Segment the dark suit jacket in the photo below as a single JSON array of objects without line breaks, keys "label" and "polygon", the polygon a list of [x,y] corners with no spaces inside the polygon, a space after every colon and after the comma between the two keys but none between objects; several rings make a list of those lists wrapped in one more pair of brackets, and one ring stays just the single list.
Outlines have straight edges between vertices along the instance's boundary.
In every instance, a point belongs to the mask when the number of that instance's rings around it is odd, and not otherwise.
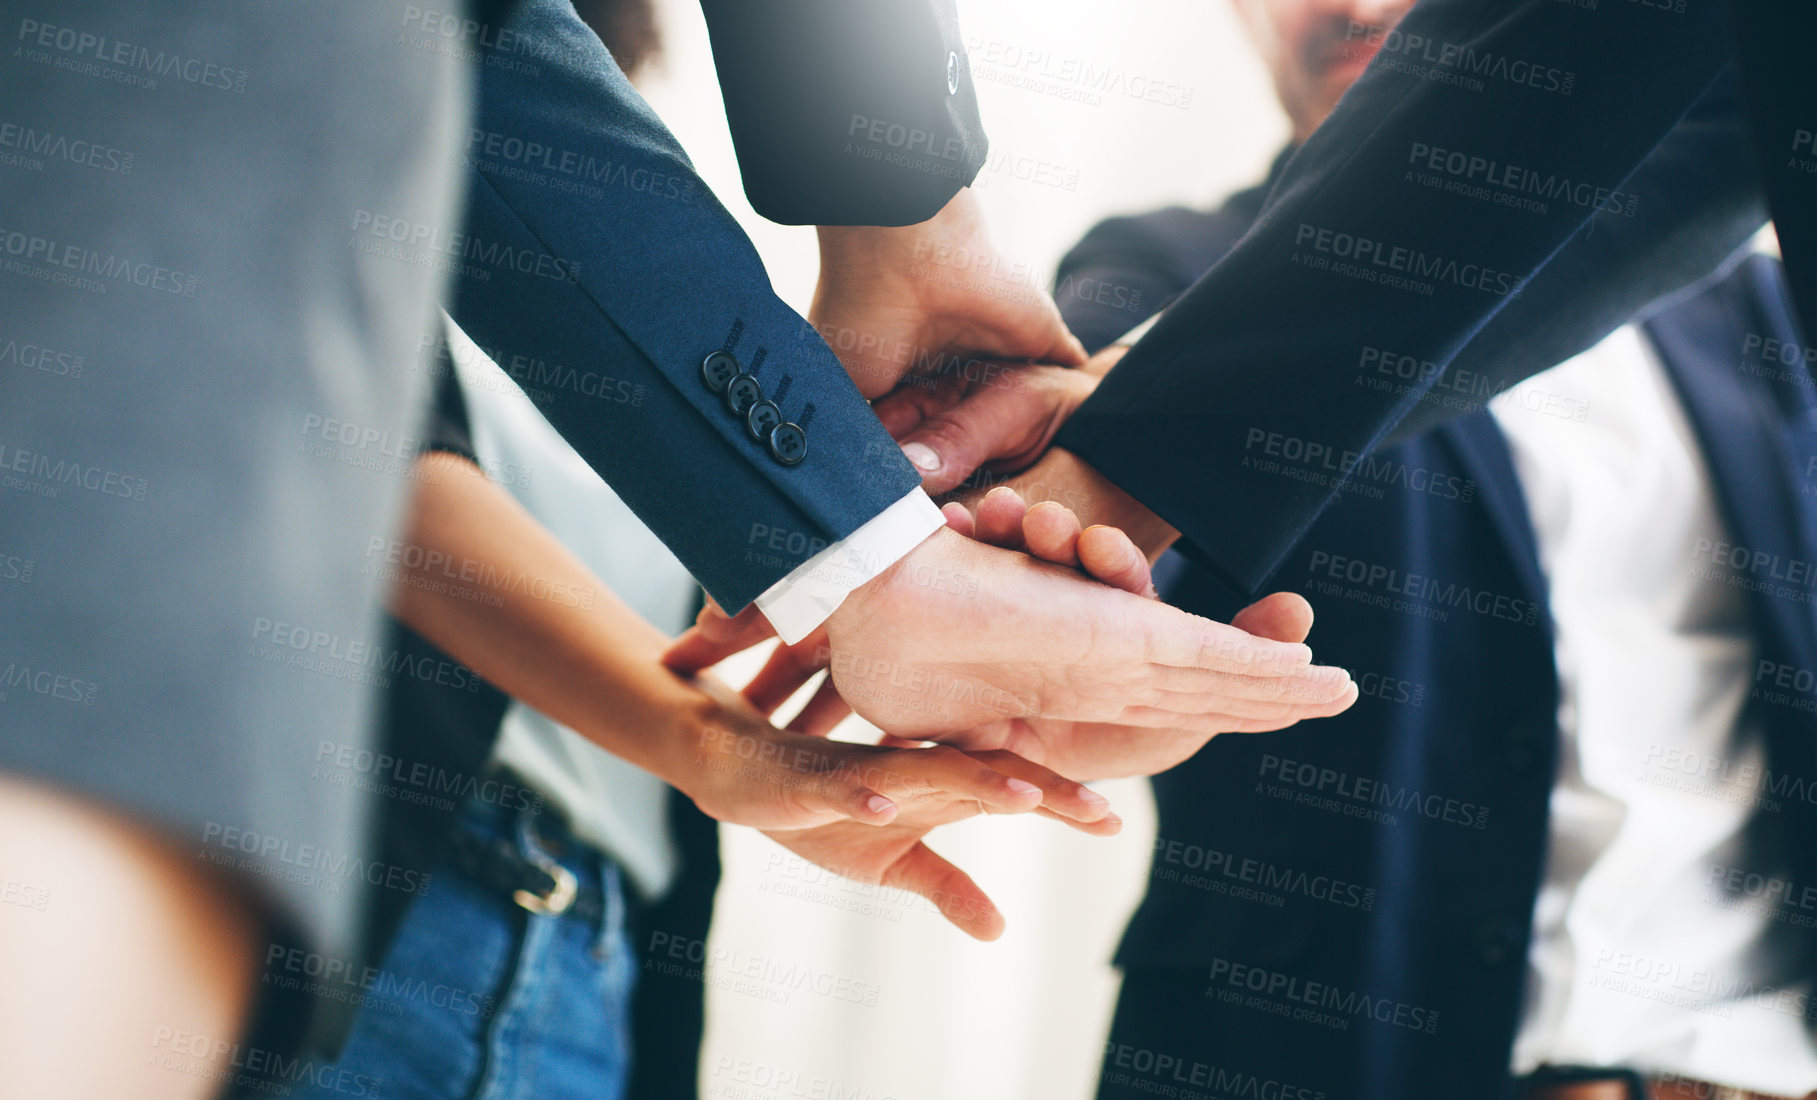
[{"label": "dark suit jacket", "polygon": [[713,44],[714,58],[748,199],[765,218],[789,224],[846,225],[905,225],[927,220],[975,177],[985,160],[987,148],[954,0],[760,0],[701,0]]},{"label": "dark suit jacket", "polygon": [[[1245,439],[1255,430],[1278,432],[1339,452],[1369,452],[1419,407],[1430,377],[1406,392],[1369,391],[1354,384],[1364,356],[1385,352],[1444,367],[1475,341],[1504,385],[1592,344],[1654,298],[1699,279],[1742,242],[1760,221],[1759,183],[1745,142],[1751,119],[1756,142],[1786,151],[1796,135],[1768,132],[1783,112],[1744,111],[1732,72],[1731,7],[1756,55],[1765,29],[1797,38],[1814,15],[1808,6],[1737,0],[1665,10],[1643,3],[1563,4],[1553,0],[1423,0],[1387,35],[1359,27],[1359,40],[1380,39],[1381,53],[1282,172],[1247,235],[1169,310],[1063,429],[1057,438],[1182,531],[1186,546],[1242,595],[1255,593],[1339,490],[1332,485],[1283,483],[1243,465]],[[1812,67],[1744,54],[1738,62],[1757,101],[1756,76],[1775,88],[1812,80]],[[1775,208],[1810,197],[1808,181],[1800,191],[1771,187]],[[1804,255],[1812,242],[1784,238],[1788,258]],[[1701,100],[1716,112],[1701,120],[1693,109]],[[1782,231],[1805,222],[1781,217]]]},{"label": "dark suit jacket", "polygon": [[[1520,1008],[1532,911],[1542,872],[1556,745],[1558,692],[1545,582],[1511,455],[1491,416],[1480,410],[1376,455],[1288,557],[1269,587],[1304,591],[1319,613],[1312,641],[1321,660],[1351,668],[1363,695],[1349,713],[1269,735],[1217,738],[1195,758],[1154,780],[1160,823],[1149,889],[1117,956],[1127,976],[1106,1070],[1135,1048],[1342,1097],[1490,1097],[1501,1095]],[[1767,337],[1799,345],[1778,266],[1757,257],[1696,297],[1661,311],[1644,324],[1699,435],[1733,542],[1790,561],[1817,561],[1816,401],[1806,374],[1760,355]],[[1748,868],[1801,882],[1817,876],[1817,852],[1807,842],[1817,821],[1817,696],[1776,687],[1779,669],[1817,670],[1817,625],[1808,586],[1786,596],[1750,595],[1759,648],[1753,707],[1766,725],[1777,812],[1760,813]],[[1211,214],[1174,210],[1100,224],[1061,265],[1061,281],[1088,271],[1164,297],[1237,234],[1260,189]],[[1390,1022],[1352,1015],[1344,1029],[1272,1015],[1203,996],[1219,961],[1378,999]],[[1332,554],[1434,579],[1442,586],[1411,613],[1320,590]],[[1164,595],[1195,612],[1226,619],[1237,607],[1217,578],[1176,557],[1164,567]],[[1076,330],[1102,335],[1123,323],[1113,310],[1077,301],[1066,309]],[[1781,946],[1817,973],[1817,937],[1788,923]],[[1142,1085],[1107,1080],[1104,1096],[1138,1096]],[[1282,899],[1280,906],[1240,893],[1247,886]]]}]

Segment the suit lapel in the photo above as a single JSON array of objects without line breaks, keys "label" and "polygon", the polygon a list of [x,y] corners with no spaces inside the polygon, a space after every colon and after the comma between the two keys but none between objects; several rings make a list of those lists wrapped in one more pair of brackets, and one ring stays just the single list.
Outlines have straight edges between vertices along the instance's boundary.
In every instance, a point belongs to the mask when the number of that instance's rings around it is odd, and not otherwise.
[{"label": "suit lapel", "polygon": [[1547,606],[1548,587],[1538,559],[1537,543],[1524,495],[1506,440],[1489,412],[1481,411],[1445,423],[1437,430],[1480,491],[1480,501],[1501,539],[1529,598],[1543,608]]}]

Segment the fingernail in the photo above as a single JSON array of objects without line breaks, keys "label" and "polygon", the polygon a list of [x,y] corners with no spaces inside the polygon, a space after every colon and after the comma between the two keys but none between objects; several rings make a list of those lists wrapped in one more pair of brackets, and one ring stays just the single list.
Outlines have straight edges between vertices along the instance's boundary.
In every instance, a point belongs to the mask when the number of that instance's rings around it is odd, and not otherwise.
[{"label": "fingernail", "polygon": [[886,797],[877,794],[873,794],[866,799],[866,807],[871,813],[880,815],[886,813],[894,808],[894,803]]},{"label": "fingernail", "polygon": [[912,464],[925,473],[931,473],[939,470],[941,463],[940,457],[933,449],[922,443],[912,442],[902,446],[903,453]]},{"label": "fingernail", "polygon": [[1108,806],[1108,798],[1087,787],[1082,787],[1078,796],[1080,801],[1086,805],[1094,808]]},{"label": "fingernail", "polygon": [[1013,778],[1008,780],[1006,785],[1011,794],[1022,796],[1030,793],[1041,794],[1041,788],[1034,784],[1018,779]]},{"label": "fingernail", "polygon": [[1119,815],[1110,812],[1102,821],[1105,825],[1117,828],[1121,828],[1123,821]]}]

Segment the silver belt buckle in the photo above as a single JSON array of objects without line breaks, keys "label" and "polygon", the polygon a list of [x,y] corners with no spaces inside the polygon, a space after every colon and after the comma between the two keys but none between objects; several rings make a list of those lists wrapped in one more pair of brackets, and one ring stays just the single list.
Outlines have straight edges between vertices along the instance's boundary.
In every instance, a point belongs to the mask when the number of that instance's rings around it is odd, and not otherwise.
[{"label": "silver belt buckle", "polygon": [[574,904],[578,894],[578,880],[575,874],[560,864],[533,853],[529,856],[533,863],[552,878],[553,882],[547,891],[541,894],[521,888],[513,892],[512,899],[521,907],[533,913],[549,916],[561,916]]}]

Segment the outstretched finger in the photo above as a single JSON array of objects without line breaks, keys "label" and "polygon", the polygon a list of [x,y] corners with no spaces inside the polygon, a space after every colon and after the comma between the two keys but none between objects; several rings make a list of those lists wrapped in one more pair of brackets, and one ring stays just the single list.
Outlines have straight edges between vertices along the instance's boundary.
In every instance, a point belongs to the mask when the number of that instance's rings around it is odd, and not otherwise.
[{"label": "outstretched finger", "polygon": [[1001,937],[1005,927],[1004,918],[991,900],[967,874],[934,852],[923,843],[918,842],[885,872],[880,885],[912,892],[931,901],[951,923],[976,939],[989,942]]},{"label": "outstretched finger", "polygon": [[1243,713],[1247,708],[1238,703],[1220,701],[1201,713],[1183,714],[1177,711],[1142,705],[1124,707],[1115,724],[1141,728],[1168,729],[1214,735],[1241,729],[1252,732],[1285,728],[1298,721],[1334,716],[1348,709],[1359,697],[1359,687],[1349,680],[1331,700],[1299,703],[1264,713]]},{"label": "outstretched finger", "polygon": [[871,786],[870,770],[848,765],[792,785],[794,789],[788,792],[790,804],[807,814],[826,813],[843,815],[861,824],[884,826],[894,821],[898,813],[897,803]]},{"label": "outstretched finger", "polygon": [[1021,550],[1023,546],[1023,520],[1028,510],[1026,502],[1015,490],[1007,486],[1000,486],[987,493],[977,506],[975,539],[990,545],[1012,550]]},{"label": "outstretched finger", "polygon": [[988,764],[995,770],[1039,787],[1043,795],[1040,809],[1043,813],[1087,833],[1100,836],[1116,835],[1122,827],[1122,820],[1111,811],[1108,799],[1081,783],[1076,782],[1007,750],[991,750],[968,754]]},{"label": "outstretched finger", "polygon": [[1041,805],[1048,792],[1041,781],[1052,782],[1057,792],[1076,785],[1042,769],[1026,773],[1036,781],[1020,777],[1011,764],[1001,771],[978,756],[947,746],[893,750],[865,764],[863,778],[868,784],[887,795],[909,797],[937,791],[951,803],[975,803],[985,813],[1011,814],[1031,812]]},{"label": "outstretched finger", "polygon": [[[1290,643],[1260,637],[1238,628],[1141,599],[1130,605],[1125,637],[1134,642],[1139,638],[1146,644],[1148,659],[1153,664],[1177,668],[1241,673],[1263,676],[1301,676],[1312,664],[1312,650],[1302,643]],[[1191,685],[1181,684],[1180,689],[1190,689]]]},{"label": "outstretched finger", "polygon": [[942,506],[941,511],[947,527],[964,537],[971,538],[975,537],[975,521],[970,511],[963,504],[953,501]]},{"label": "outstretched finger", "polygon": [[1027,509],[1022,521],[1022,531],[1027,551],[1030,555],[1055,564],[1073,568],[1079,567],[1078,545],[1082,525],[1072,510],[1054,501],[1043,501]]},{"label": "outstretched finger", "polygon": [[[1141,596],[1156,597],[1149,560],[1122,529],[1101,525],[1094,525],[1080,533],[1076,544],[1080,567],[1088,574],[1101,582]],[[1298,641],[1302,639],[1278,638],[1274,640]]]},{"label": "outstretched finger", "polygon": [[1121,818],[1113,813],[1095,823],[1083,823],[1043,806],[1034,811],[1036,815],[1050,819],[1092,836],[1111,837],[1120,834],[1123,823]]}]

